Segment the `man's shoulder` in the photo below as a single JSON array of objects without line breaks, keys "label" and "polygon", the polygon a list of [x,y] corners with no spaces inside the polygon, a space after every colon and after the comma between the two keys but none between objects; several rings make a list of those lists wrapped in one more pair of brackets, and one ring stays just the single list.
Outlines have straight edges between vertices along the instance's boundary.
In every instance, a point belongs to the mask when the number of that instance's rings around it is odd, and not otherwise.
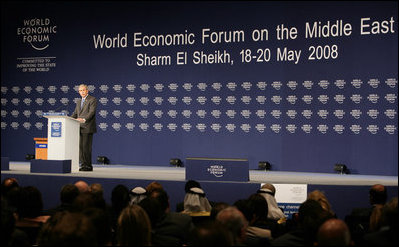
[{"label": "man's shoulder", "polygon": [[96,98],[95,97],[91,95],[87,95],[87,98],[85,99],[90,100],[96,100]]}]

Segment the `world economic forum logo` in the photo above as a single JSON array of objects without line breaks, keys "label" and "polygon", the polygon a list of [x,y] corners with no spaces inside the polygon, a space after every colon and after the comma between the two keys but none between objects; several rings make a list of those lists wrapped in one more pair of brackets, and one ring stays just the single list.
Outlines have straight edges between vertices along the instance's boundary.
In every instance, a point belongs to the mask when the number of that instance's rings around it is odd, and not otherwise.
[{"label": "world economic forum logo", "polygon": [[305,88],[310,90],[310,88],[311,90],[314,83],[311,81],[307,80],[302,83],[303,87],[305,87]]},{"label": "world economic forum logo", "polygon": [[178,99],[177,98],[177,97],[172,96],[168,98],[168,102],[172,105],[176,105]]},{"label": "world economic forum logo", "polygon": [[167,126],[168,129],[173,132],[176,131],[177,127],[178,126],[174,123],[169,123]]},{"label": "world economic forum logo", "polygon": [[133,123],[128,123],[124,126],[130,131],[134,131],[133,130],[135,126]]},{"label": "world economic forum logo", "polygon": [[274,89],[279,90],[281,89],[282,83],[279,81],[275,81],[271,84]]},{"label": "world economic forum logo", "polygon": [[174,92],[177,91],[178,85],[177,83],[173,83],[169,84],[168,88],[172,91]]},{"label": "world economic forum logo", "polygon": [[263,81],[261,81],[257,83],[257,87],[261,90],[264,91],[266,89],[267,83]]},{"label": "world economic forum logo", "polygon": [[32,18],[30,19],[26,19],[22,21],[22,25],[17,28],[17,36],[21,38],[22,42],[30,44],[33,49],[37,50],[44,50],[48,48],[50,44],[49,44],[51,39],[57,32],[57,25],[54,24],[52,19],[48,18]]},{"label": "world economic forum logo", "polygon": [[106,131],[108,126],[108,124],[106,123],[101,123],[98,125],[99,127],[102,131]]},{"label": "world economic forum logo", "polygon": [[252,83],[250,82],[243,82],[241,85],[244,90],[249,91],[251,89],[252,85]]},{"label": "world economic forum logo", "polygon": [[340,79],[341,80],[336,80],[334,84],[340,89],[343,89],[346,83],[345,81]]},{"label": "world economic forum logo", "polygon": [[154,85],[154,89],[159,92],[162,92],[164,88],[164,85],[159,83]]},{"label": "world economic forum logo", "polygon": [[296,81],[289,81],[287,84],[287,85],[291,90],[295,90],[298,84]]},{"label": "world economic forum logo", "polygon": [[322,80],[317,84],[323,89],[327,89],[329,85],[329,82],[326,80]]},{"label": "world economic forum logo", "polygon": [[222,127],[221,125],[217,123],[213,123],[210,127],[212,127],[210,128],[216,132],[219,132]]},{"label": "world economic forum logo", "polygon": [[218,82],[216,82],[212,84],[212,88],[217,91],[220,91],[222,87],[222,84]]},{"label": "world economic forum logo", "polygon": [[222,165],[211,165],[207,168],[207,172],[212,175],[215,175],[213,176],[220,178],[218,177],[223,177],[226,172],[227,169]]},{"label": "world economic forum logo", "polygon": [[205,91],[207,87],[206,83],[199,83],[198,82],[197,87],[200,91]]}]

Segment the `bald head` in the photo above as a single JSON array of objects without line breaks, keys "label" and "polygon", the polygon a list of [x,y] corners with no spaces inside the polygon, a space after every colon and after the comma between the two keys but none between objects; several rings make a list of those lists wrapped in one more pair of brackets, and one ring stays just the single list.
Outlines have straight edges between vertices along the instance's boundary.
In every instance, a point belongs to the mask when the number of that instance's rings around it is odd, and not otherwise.
[{"label": "bald head", "polygon": [[324,222],[320,227],[318,231],[317,237],[318,245],[323,246],[346,246],[350,245],[351,241],[351,237],[349,229],[345,222],[342,220],[334,218],[335,219],[330,219]]},{"label": "bald head", "polygon": [[381,184],[376,184],[372,186],[371,189],[372,190],[376,191],[381,192],[385,191],[385,186]]},{"label": "bald head", "polygon": [[244,242],[246,237],[246,232],[248,225],[248,223],[244,215],[236,207],[232,206],[228,206],[228,207],[222,210],[218,213],[216,217],[216,221],[218,222],[231,232],[233,236],[235,244]]},{"label": "bald head", "polygon": [[369,193],[369,197],[370,203],[371,205],[378,204],[385,204],[387,200],[387,191],[385,186],[381,184],[375,184],[370,188]]},{"label": "bald head", "polygon": [[74,185],[78,188],[80,193],[83,193],[89,191],[89,186],[85,181],[79,180],[81,181],[77,181]]}]

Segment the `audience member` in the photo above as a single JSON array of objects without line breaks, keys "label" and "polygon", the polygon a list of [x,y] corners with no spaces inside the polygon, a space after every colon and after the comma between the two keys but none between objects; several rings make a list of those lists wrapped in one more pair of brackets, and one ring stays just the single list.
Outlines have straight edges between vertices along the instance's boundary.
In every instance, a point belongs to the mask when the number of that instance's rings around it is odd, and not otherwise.
[{"label": "audience member", "polygon": [[147,191],[142,187],[135,187],[129,192],[130,200],[130,205],[135,204],[140,204],[138,203],[147,197]]},{"label": "audience member", "polygon": [[375,232],[379,230],[382,226],[383,221],[382,220],[382,212],[384,205],[378,204],[376,205],[375,205],[371,213],[370,217],[369,228],[369,232]]},{"label": "audience member", "polygon": [[[252,216],[249,222],[249,226],[246,234],[252,238],[258,238],[263,239],[265,238],[269,240],[273,238],[273,237],[277,237],[277,223],[268,219],[268,205],[266,199],[262,195],[258,194],[252,194],[247,200]],[[274,234],[272,237],[272,230]]]},{"label": "audience member", "polygon": [[331,214],[332,216],[337,217],[332,209],[331,205],[326,196],[322,191],[318,190],[314,190],[308,194],[307,199],[311,199],[317,201],[321,204],[322,208]]},{"label": "audience member", "polygon": [[248,202],[248,199],[239,199],[233,203],[233,206],[237,208],[244,216],[247,219],[248,223],[252,220],[253,216],[253,208],[251,208]]},{"label": "audience member", "polygon": [[270,190],[272,196],[275,196],[276,192],[276,189],[274,185],[269,183],[266,183],[262,185],[261,188],[262,189],[266,189]]},{"label": "audience member", "polygon": [[150,197],[145,197],[138,205],[140,206],[145,210],[150,220],[151,225],[152,229],[154,229],[159,221],[161,220],[165,213],[160,205],[160,203],[156,198]]},{"label": "audience member", "polygon": [[201,189],[196,187],[192,187],[186,194],[184,200],[184,208],[183,213],[194,214],[198,213],[202,213],[204,212],[209,216],[212,208],[208,200],[205,195],[204,191]]},{"label": "audience member", "polygon": [[117,241],[118,245],[123,246],[151,246],[151,225],[150,220],[145,210],[138,205],[134,204],[130,205],[123,209],[118,219],[117,237]]},{"label": "audience member", "polygon": [[148,195],[152,193],[153,191],[158,190],[162,190],[163,188],[162,184],[158,183],[160,182],[154,181],[147,185],[146,189],[145,187],[146,190]]},{"label": "audience member", "polygon": [[75,199],[79,194],[80,193],[77,187],[73,184],[66,184],[61,188],[60,197],[60,205],[47,211],[48,215],[54,215],[56,212],[61,211],[67,210],[69,211],[73,209],[72,206]]},{"label": "audience member", "polygon": [[224,227],[232,234],[233,240],[233,245],[235,246],[240,245],[244,245],[246,240],[246,235],[248,224],[248,223],[245,217],[240,210],[239,210],[234,206],[229,206],[218,213],[216,217],[216,221],[218,222]]},{"label": "audience member", "polygon": [[268,213],[267,217],[272,220],[279,221],[279,220],[284,221],[285,217],[286,218],[282,210],[278,206],[277,202],[275,198],[276,189],[275,188],[272,184],[268,183],[262,185],[261,189],[257,191],[266,199],[268,206]]},{"label": "audience member", "polygon": [[370,224],[370,217],[374,207],[377,205],[384,205],[387,200],[387,190],[385,186],[381,184],[374,184],[370,189],[368,194],[370,207],[364,208],[354,208],[351,213],[345,217],[345,221],[349,228],[350,229],[352,238],[356,245],[362,239],[365,234],[369,232]]},{"label": "audience member", "polygon": [[385,186],[381,184],[376,184],[372,186],[369,192],[369,201],[371,205],[374,205],[379,204],[384,205],[387,201],[387,190]]},{"label": "audience member", "polygon": [[317,235],[317,245],[322,246],[348,246],[353,245],[353,241],[352,243],[351,238],[350,232],[348,227],[344,221],[336,218],[331,218],[333,219],[329,219],[322,224],[319,229]]},{"label": "audience member", "polygon": [[271,246],[308,246],[313,245],[316,240],[317,232],[320,225],[327,219],[331,218],[330,214],[322,208],[321,204],[317,201],[308,199],[300,205],[298,213],[298,224],[297,228],[293,229],[277,238],[271,241]]},{"label": "audience member", "polygon": [[2,246],[32,246],[29,239],[27,234],[21,230],[17,229],[15,226],[15,216],[14,218],[15,209],[8,206],[6,198],[2,196],[1,199],[1,223],[2,221],[1,230],[1,240]]},{"label": "audience member", "polygon": [[15,178],[6,178],[2,181],[1,190],[1,195],[7,197],[8,192],[14,188],[19,186],[18,180]]},{"label": "audience member", "polygon": [[88,192],[89,190],[89,186],[85,181],[81,180],[80,180],[76,182],[75,183],[74,185],[79,189],[80,193]]},{"label": "audience member", "polygon": [[154,190],[149,196],[149,197],[143,200],[139,205],[143,207],[146,211],[151,219],[153,228],[152,243],[153,245],[168,246],[177,246],[186,245],[188,242],[189,233],[191,232],[194,227],[192,220],[192,218],[188,215],[175,212],[170,212],[170,207],[168,194],[163,190]]},{"label": "audience member", "polygon": [[61,211],[58,212],[46,222],[41,230],[39,235],[38,242],[39,246],[98,246],[98,238],[96,229],[93,223],[89,217],[80,212],[75,212]]},{"label": "audience member", "polygon": [[366,234],[364,236],[361,243],[358,245],[373,246],[398,246],[399,242],[398,235],[399,226],[398,209],[398,197],[393,197],[389,202],[384,205],[382,209],[381,226],[378,231]]},{"label": "audience member", "polygon": [[93,194],[101,198],[105,197],[104,196],[104,190],[101,184],[99,183],[92,183],[94,184],[90,184],[88,191]]},{"label": "audience member", "polygon": [[87,191],[88,192],[81,193],[76,197],[73,203],[73,206],[75,210],[81,211],[90,208],[97,208],[101,209],[106,210],[106,206],[104,198],[102,198],[97,195],[91,193]]},{"label": "audience member", "polygon": [[[201,188],[201,187],[200,183],[194,180],[188,180],[185,184],[184,190],[186,194],[187,193],[189,192],[191,188],[198,187],[196,188]],[[184,201],[182,201],[176,204],[176,212],[182,212],[184,209]]]},{"label": "audience member", "polygon": [[190,235],[189,246],[233,246],[233,237],[231,233],[220,224],[217,222],[212,221],[208,221],[203,224],[201,224],[194,228]]},{"label": "audience member", "polygon": [[17,214],[17,210],[23,202],[22,201],[22,192],[23,188],[19,186],[16,186],[12,188],[7,192],[7,196],[5,198],[7,201],[8,207],[12,208],[14,210],[15,214]]},{"label": "audience member", "polygon": [[97,238],[96,238],[98,247],[99,246],[109,246],[113,244],[112,240],[112,229],[110,219],[106,212],[106,210],[101,208],[94,207],[90,207],[90,208],[85,209],[81,212],[86,216],[87,216],[92,223],[96,231],[96,234]]},{"label": "audience member", "polygon": [[129,204],[129,192],[128,188],[124,185],[119,184],[114,187],[111,194],[111,199],[112,207],[119,217],[119,213]]},{"label": "audience member", "polygon": [[17,205],[17,211],[18,217],[15,225],[19,229],[25,232],[28,236],[32,245],[36,244],[38,234],[41,227],[50,217],[49,215],[42,215],[43,211],[43,204],[42,195],[40,191],[36,187],[32,186],[22,187],[20,198],[19,205]]},{"label": "audience member", "polygon": [[216,215],[222,210],[228,207],[229,206],[231,206],[228,203],[224,202],[219,202],[215,203],[212,207],[210,214],[210,220],[212,221],[216,220]]},{"label": "audience member", "polygon": [[265,199],[261,195],[257,194],[252,194],[247,200],[241,199],[236,201],[234,204],[235,207],[242,212],[248,223],[246,234],[245,245],[252,246],[269,246],[272,235],[271,230],[266,228],[267,210],[267,203]]},{"label": "audience member", "polygon": [[123,209],[129,205],[129,190],[125,185],[119,184],[118,183],[113,189],[111,193],[111,207],[107,210],[109,210],[109,215],[111,219],[111,225],[113,233],[113,240],[115,243],[116,239],[116,235],[115,235],[117,227],[117,221],[120,214]]}]

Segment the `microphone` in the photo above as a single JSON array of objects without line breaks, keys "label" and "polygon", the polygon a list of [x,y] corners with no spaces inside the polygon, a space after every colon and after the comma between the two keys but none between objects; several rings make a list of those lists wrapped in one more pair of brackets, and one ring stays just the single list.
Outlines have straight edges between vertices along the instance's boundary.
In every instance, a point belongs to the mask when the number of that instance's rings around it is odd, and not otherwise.
[{"label": "microphone", "polygon": [[58,112],[63,106],[64,108],[64,105],[62,105],[58,107],[54,110],[54,112]]},{"label": "microphone", "polygon": [[[69,104],[69,100],[68,103],[65,105],[61,103],[61,106],[57,107],[54,111],[56,113],[61,109],[63,108],[67,108]],[[66,112],[65,115],[67,115]]]}]

